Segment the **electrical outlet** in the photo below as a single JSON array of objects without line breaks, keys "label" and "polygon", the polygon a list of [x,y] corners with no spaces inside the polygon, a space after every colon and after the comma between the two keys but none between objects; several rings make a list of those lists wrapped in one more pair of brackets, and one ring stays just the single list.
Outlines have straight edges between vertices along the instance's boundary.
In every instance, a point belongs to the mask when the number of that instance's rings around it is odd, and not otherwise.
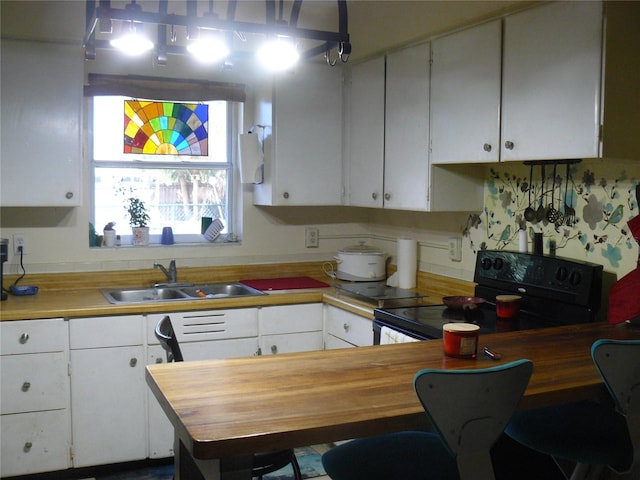
[{"label": "electrical outlet", "polygon": [[19,255],[20,255],[20,252],[19,247],[22,247],[22,253],[23,255],[27,253],[27,247],[26,236],[23,234],[14,234],[13,237],[14,254]]},{"label": "electrical outlet", "polygon": [[458,237],[449,237],[448,240],[448,253],[449,259],[453,261],[460,262],[462,254],[461,253],[461,239]]},{"label": "electrical outlet", "polygon": [[305,247],[310,248],[317,248],[319,245],[319,229],[316,227],[305,227]]}]

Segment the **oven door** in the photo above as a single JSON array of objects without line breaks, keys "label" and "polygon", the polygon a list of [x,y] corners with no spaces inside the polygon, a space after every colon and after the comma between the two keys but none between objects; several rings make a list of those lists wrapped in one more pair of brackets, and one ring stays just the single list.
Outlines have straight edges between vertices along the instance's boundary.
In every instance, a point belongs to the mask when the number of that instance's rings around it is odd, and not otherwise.
[{"label": "oven door", "polygon": [[[397,342],[389,341],[389,336],[385,335],[383,339],[382,330],[384,326],[396,334],[391,336],[401,339],[404,341],[412,341],[409,339],[418,340],[429,340],[434,338],[432,337],[428,337],[418,333],[404,329],[396,325],[391,324],[379,319],[374,319],[373,324],[373,345],[379,345],[389,343],[401,343]],[[405,339],[404,337],[410,337]]]}]

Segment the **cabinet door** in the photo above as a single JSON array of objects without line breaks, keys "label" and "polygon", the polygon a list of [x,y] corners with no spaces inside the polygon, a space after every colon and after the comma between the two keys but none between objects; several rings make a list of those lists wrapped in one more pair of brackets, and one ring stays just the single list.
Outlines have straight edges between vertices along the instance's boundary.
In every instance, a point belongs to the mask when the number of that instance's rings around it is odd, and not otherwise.
[{"label": "cabinet door", "polygon": [[8,40],[2,38],[1,45],[2,69],[1,96],[1,122],[2,136],[0,152],[2,167],[0,202],[3,206],[81,206],[81,132],[83,87],[83,52],[80,46]]},{"label": "cabinet door", "polygon": [[384,202],[385,208],[414,210],[426,210],[429,179],[428,173],[429,105],[429,61],[430,45],[426,43],[387,55],[386,87]]},{"label": "cabinet door", "polygon": [[431,164],[444,163],[498,162],[499,156],[502,22],[497,20],[482,25],[436,39],[432,43],[430,127],[431,131]]},{"label": "cabinet door", "polygon": [[144,377],[145,361],[144,346],[133,346],[72,350],[70,354],[71,360],[71,380],[73,459],[74,467],[81,467],[144,459],[147,455],[147,418],[145,406],[146,386]]},{"label": "cabinet door", "polygon": [[345,204],[353,206],[380,208],[383,206],[384,139],[385,58],[381,57],[353,66],[346,100],[348,106],[346,122],[350,131],[346,139],[347,147],[347,196]]},{"label": "cabinet door", "polygon": [[502,134],[501,159],[506,160],[545,159],[598,157],[599,151],[602,18],[602,4],[598,2],[553,2],[546,5],[509,16],[505,18],[503,75]]},{"label": "cabinet door", "polygon": [[[265,183],[255,186],[255,203],[278,205],[341,205],[342,199],[342,68],[331,68],[324,65],[305,64],[293,73],[284,74],[276,79],[273,98],[273,115],[272,138],[265,144]],[[271,198],[263,198],[259,191],[271,188]]]}]

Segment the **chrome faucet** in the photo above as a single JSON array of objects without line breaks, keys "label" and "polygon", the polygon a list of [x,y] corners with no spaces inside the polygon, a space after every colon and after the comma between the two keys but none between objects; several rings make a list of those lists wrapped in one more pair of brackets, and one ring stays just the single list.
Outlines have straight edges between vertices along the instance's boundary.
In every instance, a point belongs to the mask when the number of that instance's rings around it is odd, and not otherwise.
[{"label": "chrome faucet", "polygon": [[168,283],[177,283],[177,271],[176,264],[175,260],[171,260],[168,270],[162,265],[158,263],[154,263],[153,267],[158,268],[163,272],[167,279]]}]

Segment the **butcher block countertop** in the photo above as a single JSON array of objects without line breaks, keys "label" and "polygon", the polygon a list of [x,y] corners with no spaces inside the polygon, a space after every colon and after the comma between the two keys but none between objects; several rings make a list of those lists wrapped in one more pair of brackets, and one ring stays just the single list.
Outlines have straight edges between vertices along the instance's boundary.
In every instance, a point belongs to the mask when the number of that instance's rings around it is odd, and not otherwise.
[{"label": "butcher block countertop", "polygon": [[493,347],[503,355],[501,361],[493,361],[482,355],[473,360],[444,357],[441,342],[417,342],[380,346],[255,357],[162,364],[147,366],[146,381],[176,430],[177,435],[194,458],[211,459],[266,450],[317,444],[344,439],[418,428],[426,423],[426,417],[413,388],[413,376],[422,368],[472,369],[489,367],[524,358],[534,362],[533,374],[519,408],[526,409],[598,397],[605,393],[602,380],[591,359],[590,346],[598,338],[640,339],[640,329],[623,323],[615,326],[602,323],[482,335],[481,344]]},{"label": "butcher block countertop", "polygon": [[[11,296],[0,304],[0,321],[23,320],[48,318],[160,313],[176,311],[186,311],[235,308],[325,302],[371,319],[375,305],[336,293],[334,288],[313,288],[269,291],[268,295],[231,298],[166,301],[151,303],[110,304],[99,289],[148,286],[164,281],[163,275],[157,269],[115,272],[93,272],[50,274],[30,274],[20,283],[39,286],[39,293],[31,296]],[[334,280],[329,279],[322,273],[322,262],[306,262],[302,263],[214,267],[178,268],[179,281],[200,284],[238,281],[242,279],[260,279],[305,276],[330,284],[335,284]],[[473,292],[473,283],[420,272],[418,280],[418,290],[429,295],[423,302],[432,304],[441,302],[441,295],[467,295]],[[11,276],[5,276],[5,285],[10,285],[15,279]]]}]

